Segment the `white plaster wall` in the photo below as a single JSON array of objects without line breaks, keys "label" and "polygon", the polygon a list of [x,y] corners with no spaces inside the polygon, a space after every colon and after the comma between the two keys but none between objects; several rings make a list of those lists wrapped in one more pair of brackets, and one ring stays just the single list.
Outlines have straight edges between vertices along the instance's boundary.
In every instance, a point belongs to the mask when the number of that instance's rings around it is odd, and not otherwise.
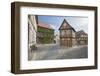
[{"label": "white plaster wall", "polygon": [[36,45],[36,35],[37,29],[37,25],[36,21],[35,16],[31,15],[30,16],[28,20],[29,24],[29,29],[28,27],[29,31],[29,44],[30,46],[35,45]]}]

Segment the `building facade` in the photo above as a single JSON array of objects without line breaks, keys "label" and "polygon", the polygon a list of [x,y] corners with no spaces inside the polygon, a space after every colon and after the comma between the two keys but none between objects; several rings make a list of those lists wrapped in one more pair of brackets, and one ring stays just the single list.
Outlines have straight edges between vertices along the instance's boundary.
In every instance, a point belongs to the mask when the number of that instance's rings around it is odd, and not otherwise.
[{"label": "building facade", "polygon": [[28,15],[28,60],[31,60],[32,56],[31,55],[32,50],[36,49],[36,37],[37,27],[36,16],[32,15]]},{"label": "building facade", "polygon": [[60,41],[59,34],[55,34],[54,37],[54,42],[55,44],[59,44],[59,39]]},{"label": "building facade", "polygon": [[63,46],[71,47],[77,45],[87,45],[88,43],[88,34],[83,31],[84,30],[76,31],[75,30],[64,18],[64,20],[61,25],[59,29],[60,33],[60,45]]},{"label": "building facade", "polygon": [[38,21],[37,32],[37,43],[40,44],[49,44],[54,42],[54,29],[48,25],[44,23]]},{"label": "building facade", "polygon": [[88,43],[88,37],[87,32],[86,34],[83,30],[79,30],[81,31],[76,32],[76,35],[77,45],[87,45]]},{"label": "building facade", "polygon": [[28,40],[29,46],[36,45],[36,38],[37,26],[36,17],[33,15],[28,15]]},{"label": "building facade", "polygon": [[64,20],[61,25],[59,29],[60,33],[60,45],[62,46],[66,46],[71,47],[75,45],[76,45],[76,43],[75,32],[76,32],[74,28],[72,27],[71,26],[65,19]]}]

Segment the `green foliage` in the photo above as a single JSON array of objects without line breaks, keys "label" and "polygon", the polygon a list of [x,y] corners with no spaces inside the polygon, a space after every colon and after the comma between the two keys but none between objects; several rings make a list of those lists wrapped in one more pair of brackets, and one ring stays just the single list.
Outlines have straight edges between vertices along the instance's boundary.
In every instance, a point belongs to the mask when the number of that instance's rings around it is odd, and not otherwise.
[{"label": "green foliage", "polygon": [[54,33],[54,30],[53,29],[49,29],[43,28],[38,27],[37,30],[39,32],[52,34]]},{"label": "green foliage", "polygon": [[53,29],[48,29],[39,27],[38,26],[37,31],[42,33],[43,37],[41,38],[39,38],[39,40],[42,44],[46,44],[51,43],[53,39],[54,31]]}]

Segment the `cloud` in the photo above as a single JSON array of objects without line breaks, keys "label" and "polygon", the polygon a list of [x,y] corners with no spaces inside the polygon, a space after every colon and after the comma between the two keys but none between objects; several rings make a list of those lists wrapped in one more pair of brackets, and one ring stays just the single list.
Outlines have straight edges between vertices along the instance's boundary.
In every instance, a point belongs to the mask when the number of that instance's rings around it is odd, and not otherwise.
[{"label": "cloud", "polygon": [[49,24],[54,30],[55,35],[56,34],[59,34],[59,30],[57,29],[60,28],[55,25],[51,24]]},{"label": "cloud", "polygon": [[69,23],[76,31],[83,30],[87,33],[88,33],[88,17],[84,18],[77,18],[73,17],[69,17],[66,19]]}]

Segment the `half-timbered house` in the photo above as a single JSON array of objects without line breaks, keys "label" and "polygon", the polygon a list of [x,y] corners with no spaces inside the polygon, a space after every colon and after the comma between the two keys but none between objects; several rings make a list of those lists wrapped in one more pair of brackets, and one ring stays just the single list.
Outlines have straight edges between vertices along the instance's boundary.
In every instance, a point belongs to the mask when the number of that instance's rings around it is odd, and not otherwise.
[{"label": "half-timbered house", "polygon": [[59,29],[60,31],[60,45],[63,46],[72,47],[72,46],[76,45],[76,43],[75,32],[76,32],[74,28],[64,19]]},{"label": "half-timbered house", "polygon": [[78,31],[77,30],[76,35],[77,45],[87,45],[88,43],[88,37],[87,33],[86,33],[82,30]]}]

